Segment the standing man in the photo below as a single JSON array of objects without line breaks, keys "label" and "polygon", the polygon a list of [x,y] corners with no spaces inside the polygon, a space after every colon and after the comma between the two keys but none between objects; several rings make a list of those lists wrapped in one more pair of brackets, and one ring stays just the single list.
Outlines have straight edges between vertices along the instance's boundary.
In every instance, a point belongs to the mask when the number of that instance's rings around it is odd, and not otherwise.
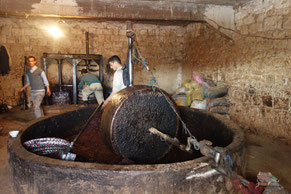
[{"label": "standing man", "polygon": [[82,77],[80,83],[78,84],[78,88],[81,89],[82,89],[85,84],[85,87],[82,91],[82,99],[83,101],[85,106],[88,106],[88,97],[90,94],[94,92],[95,96],[99,105],[100,104],[104,101],[103,93],[103,89],[101,83],[96,75],[93,74],[88,72],[86,69],[82,69],[81,72]]},{"label": "standing man", "polygon": [[29,69],[26,74],[26,78],[27,82],[24,87],[22,87],[19,91],[19,93],[23,92],[30,84],[31,88],[31,99],[33,103],[35,117],[38,118],[43,117],[44,115],[42,108],[40,106],[45,95],[45,89],[46,87],[46,92],[49,97],[51,93],[48,81],[44,71],[36,66],[36,59],[34,56],[30,56],[29,55],[28,60]]},{"label": "standing man", "polygon": [[119,57],[115,55],[113,56],[111,56],[108,61],[109,64],[111,69],[113,69],[115,72],[113,77],[113,81],[112,92],[109,97],[105,100],[103,105],[102,108],[103,109],[107,104],[110,100],[114,94],[125,88],[126,88],[126,86],[123,81],[123,69],[122,71],[123,66],[121,65],[121,61]]}]

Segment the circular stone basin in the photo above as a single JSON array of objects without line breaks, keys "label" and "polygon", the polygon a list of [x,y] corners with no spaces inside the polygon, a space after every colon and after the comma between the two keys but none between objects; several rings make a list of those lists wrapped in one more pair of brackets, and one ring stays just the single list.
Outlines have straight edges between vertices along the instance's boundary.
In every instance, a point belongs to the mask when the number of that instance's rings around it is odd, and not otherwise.
[{"label": "circular stone basin", "polygon": [[[77,161],[65,161],[37,155],[26,150],[22,143],[26,141],[37,138],[50,137],[57,137],[72,141],[80,126],[88,119],[94,108],[85,108],[70,112],[36,120],[28,124],[17,138],[10,138],[7,145],[9,161],[9,166],[14,187],[16,193],[198,193],[216,193],[226,188],[224,176],[211,168],[214,163],[212,159],[200,155],[198,151],[190,155],[174,148],[161,160],[154,164],[124,164],[122,160],[109,150],[102,142],[100,131],[97,127],[100,121],[100,115],[96,114],[86,130],[75,145],[73,152],[77,154]],[[214,115],[206,112],[185,107],[178,107],[181,117],[193,135],[199,140],[206,139],[212,141],[214,146],[224,147],[229,150],[229,153],[234,163],[233,169],[240,174],[244,174],[245,167],[244,154],[245,156],[244,139],[242,130],[230,120],[226,119],[220,115]],[[184,144],[186,138],[181,128],[179,131],[178,138]]]}]

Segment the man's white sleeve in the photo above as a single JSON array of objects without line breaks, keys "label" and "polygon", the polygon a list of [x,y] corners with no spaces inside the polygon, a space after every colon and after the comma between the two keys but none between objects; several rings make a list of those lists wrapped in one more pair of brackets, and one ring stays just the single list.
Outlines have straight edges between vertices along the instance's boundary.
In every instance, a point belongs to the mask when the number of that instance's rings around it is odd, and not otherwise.
[{"label": "man's white sleeve", "polygon": [[43,81],[45,86],[48,86],[49,84],[49,83],[46,76],[44,72],[42,72],[41,75],[41,77]]}]

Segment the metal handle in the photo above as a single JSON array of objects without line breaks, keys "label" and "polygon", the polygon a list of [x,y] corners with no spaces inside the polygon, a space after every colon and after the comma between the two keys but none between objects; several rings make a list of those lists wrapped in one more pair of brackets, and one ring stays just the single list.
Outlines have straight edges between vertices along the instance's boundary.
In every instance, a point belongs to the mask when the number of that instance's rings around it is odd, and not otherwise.
[{"label": "metal handle", "polygon": [[79,139],[80,135],[81,135],[88,125],[89,123],[92,119],[96,113],[100,111],[103,104],[103,102],[100,104],[99,104],[86,122],[82,127],[79,133],[72,142],[70,146],[70,149],[72,149],[74,144],[75,144],[75,142]]}]

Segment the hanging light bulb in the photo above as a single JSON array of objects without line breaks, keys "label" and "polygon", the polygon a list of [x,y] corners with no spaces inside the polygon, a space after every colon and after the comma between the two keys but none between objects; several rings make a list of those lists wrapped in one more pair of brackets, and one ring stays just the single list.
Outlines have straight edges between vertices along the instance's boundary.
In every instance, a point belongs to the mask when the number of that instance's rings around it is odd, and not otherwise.
[{"label": "hanging light bulb", "polygon": [[51,26],[47,29],[49,33],[49,35],[50,33],[53,37],[58,38],[62,36],[63,36],[63,34],[61,30],[56,26]]}]

